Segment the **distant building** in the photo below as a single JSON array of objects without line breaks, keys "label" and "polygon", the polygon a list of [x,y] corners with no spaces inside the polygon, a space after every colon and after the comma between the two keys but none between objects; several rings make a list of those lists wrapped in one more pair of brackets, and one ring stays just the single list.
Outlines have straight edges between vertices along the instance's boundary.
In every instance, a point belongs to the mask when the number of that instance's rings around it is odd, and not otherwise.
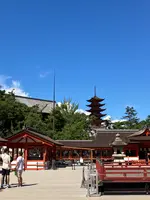
[{"label": "distant building", "polygon": [[104,100],[104,99],[97,97],[96,92],[96,86],[94,89],[94,97],[93,97],[88,100],[87,100],[90,104],[86,106],[90,107],[91,108],[86,111],[90,112],[90,116],[94,117],[93,118],[91,126],[92,124],[92,127],[103,128],[107,127],[106,126],[106,120],[105,120],[102,118],[106,116],[107,115],[102,113],[107,109],[103,108],[104,105],[105,107],[105,104],[101,102],[105,101]]},{"label": "distant building", "polygon": [[38,106],[38,107],[41,113],[42,112],[43,114],[47,114],[51,112],[53,108],[54,104],[55,104],[57,103],[51,100],[46,100],[35,98],[28,97],[18,96],[16,94],[15,98],[17,101],[26,105],[29,107]]}]

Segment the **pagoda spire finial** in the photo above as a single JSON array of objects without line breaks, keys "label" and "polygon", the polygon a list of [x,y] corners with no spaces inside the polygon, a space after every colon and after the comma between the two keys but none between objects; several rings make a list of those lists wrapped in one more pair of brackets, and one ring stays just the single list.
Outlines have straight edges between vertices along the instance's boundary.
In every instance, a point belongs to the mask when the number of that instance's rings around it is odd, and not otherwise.
[{"label": "pagoda spire finial", "polygon": [[96,86],[94,86],[94,96],[96,96]]}]

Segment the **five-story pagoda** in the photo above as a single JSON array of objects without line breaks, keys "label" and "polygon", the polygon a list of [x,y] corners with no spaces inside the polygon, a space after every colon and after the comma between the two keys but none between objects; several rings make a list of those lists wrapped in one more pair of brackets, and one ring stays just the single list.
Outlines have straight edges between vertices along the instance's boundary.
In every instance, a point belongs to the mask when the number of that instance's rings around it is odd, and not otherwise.
[{"label": "five-story pagoda", "polygon": [[89,111],[88,109],[87,111],[91,113],[90,116],[93,116],[92,125],[92,126],[101,127],[102,127],[102,123],[106,121],[102,119],[105,115],[106,117],[106,114],[103,114],[101,113],[107,109],[105,109],[102,107],[106,104],[102,103],[105,100],[96,96],[96,86],[94,89],[94,97],[90,98],[92,99],[87,100],[90,104],[86,106],[90,107]]}]

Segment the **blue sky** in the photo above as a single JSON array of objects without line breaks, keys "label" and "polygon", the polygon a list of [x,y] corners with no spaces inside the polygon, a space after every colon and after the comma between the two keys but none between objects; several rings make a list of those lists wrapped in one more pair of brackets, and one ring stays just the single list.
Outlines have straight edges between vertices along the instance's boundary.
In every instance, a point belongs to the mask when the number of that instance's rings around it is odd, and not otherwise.
[{"label": "blue sky", "polygon": [[97,85],[97,95],[105,99],[107,114],[112,116],[113,119],[120,118],[123,114],[127,105],[133,105],[137,110],[141,119],[150,114],[150,77],[150,14],[149,10],[150,6],[150,0],[143,1],[139,0],[104,0],[54,0],[28,0],[24,1],[16,0],[9,0],[0,2],[0,84],[9,89],[13,87],[17,87],[16,91],[28,93],[31,97],[35,97],[47,99],[52,99],[53,70],[55,69],[56,73],[56,100],[61,101],[65,98],[72,98],[73,101],[79,103],[81,109],[86,109],[86,100],[92,96],[94,85]]}]

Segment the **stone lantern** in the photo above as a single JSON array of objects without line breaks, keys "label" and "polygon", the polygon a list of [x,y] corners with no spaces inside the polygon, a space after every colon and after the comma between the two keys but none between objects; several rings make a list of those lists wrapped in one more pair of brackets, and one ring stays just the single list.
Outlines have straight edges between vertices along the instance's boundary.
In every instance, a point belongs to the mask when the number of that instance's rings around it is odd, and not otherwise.
[{"label": "stone lantern", "polygon": [[117,132],[115,139],[111,144],[111,145],[113,148],[114,152],[112,156],[113,157],[113,161],[116,162],[120,163],[125,162],[124,159],[125,155],[126,156],[123,151],[123,147],[127,145],[127,143],[126,143],[120,138],[120,134],[118,133]]}]

